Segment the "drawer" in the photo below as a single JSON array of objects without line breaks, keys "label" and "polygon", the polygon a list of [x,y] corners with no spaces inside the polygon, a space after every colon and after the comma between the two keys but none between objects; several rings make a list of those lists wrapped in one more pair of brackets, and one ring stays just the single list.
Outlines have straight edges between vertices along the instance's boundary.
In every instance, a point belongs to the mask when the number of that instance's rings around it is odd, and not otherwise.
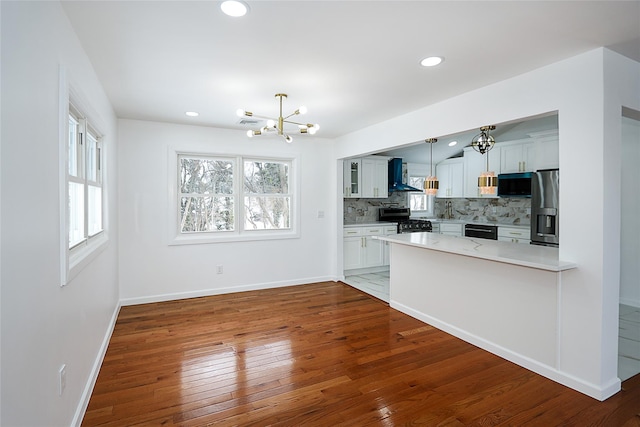
[{"label": "drawer", "polygon": [[440,232],[442,233],[449,232],[458,233],[462,234],[462,226],[463,224],[440,223]]},{"label": "drawer", "polygon": [[363,235],[363,227],[351,227],[349,228],[344,228],[343,231],[343,236],[346,237],[355,236],[359,236]]},{"label": "drawer", "polygon": [[364,229],[364,234],[367,235],[383,235],[384,233],[384,227],[367,227],[365,228]]},{"label": "drawer", "polygon": [[388,235],[397,234],[397,226],[385,226],[384,229],[384,235]]},{"label": "drawer", "polygon": [[521,228],[506,227],[502,227],[498,226],[498,237],[518,238],[521,239],[530,239],[530,230]]}]

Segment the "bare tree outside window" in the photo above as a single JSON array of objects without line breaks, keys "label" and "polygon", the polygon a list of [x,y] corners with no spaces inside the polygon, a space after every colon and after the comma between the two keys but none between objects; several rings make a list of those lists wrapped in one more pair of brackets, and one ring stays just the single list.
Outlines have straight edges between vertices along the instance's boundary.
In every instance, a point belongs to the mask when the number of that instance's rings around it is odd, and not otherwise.
[{"label": "bare tree outside window", "polygon": [[244,164],[244,203],[245,217],[244,230],[273,229],[289,229],[291,218],[291,196],[289,192],[289,164],[285,162],[246,160]]},{"label": "bare tree outside window", "polygon": [[234,207],[236,196],[233,191],[234,169],[234,161],[230,159],[198,158],[180,157],[180,216],[181,220],[180,227],[181,232],[234,231]]}]

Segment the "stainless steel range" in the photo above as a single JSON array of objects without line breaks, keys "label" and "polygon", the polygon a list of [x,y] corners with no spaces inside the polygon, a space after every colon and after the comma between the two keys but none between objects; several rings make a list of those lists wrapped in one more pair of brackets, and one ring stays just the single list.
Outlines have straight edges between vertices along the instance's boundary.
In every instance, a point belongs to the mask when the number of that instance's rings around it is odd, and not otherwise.
[{"label": "stainless steel range", "polygon": [[432,223],[428,220],[424,220],[410,219],[410,208],[379,208],[379,221],[398,222],[398,233],[423,232],[432,232]]}]

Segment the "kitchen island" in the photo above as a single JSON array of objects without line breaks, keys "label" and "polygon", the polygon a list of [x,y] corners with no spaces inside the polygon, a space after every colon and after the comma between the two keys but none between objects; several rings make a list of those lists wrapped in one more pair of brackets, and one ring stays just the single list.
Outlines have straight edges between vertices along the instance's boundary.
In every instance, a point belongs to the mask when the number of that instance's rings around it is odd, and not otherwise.
[{"label": "kitchen island", "polygon": [[379,237],[391,244],[390,263],[390,306],[504,358],[575,389],[575,379],[559,370],[561,347],[568,344],[560,334],[562,318],[560,299],[563,274],[570,274],[576,267],[574,263],[558,260],[558,248],[544,247],[497,241],[426,233],[405,234]]}]

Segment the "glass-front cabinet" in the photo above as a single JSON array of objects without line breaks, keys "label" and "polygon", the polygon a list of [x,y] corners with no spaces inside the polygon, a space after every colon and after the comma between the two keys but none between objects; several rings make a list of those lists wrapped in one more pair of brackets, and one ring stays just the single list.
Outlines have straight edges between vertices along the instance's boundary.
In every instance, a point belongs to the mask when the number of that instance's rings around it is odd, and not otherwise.
[{"label": "glass-front cabinet", "polygon": [[348,159],[344,161],[344,198],[357,198],[361,197],[362,164],[362,159]]}]

